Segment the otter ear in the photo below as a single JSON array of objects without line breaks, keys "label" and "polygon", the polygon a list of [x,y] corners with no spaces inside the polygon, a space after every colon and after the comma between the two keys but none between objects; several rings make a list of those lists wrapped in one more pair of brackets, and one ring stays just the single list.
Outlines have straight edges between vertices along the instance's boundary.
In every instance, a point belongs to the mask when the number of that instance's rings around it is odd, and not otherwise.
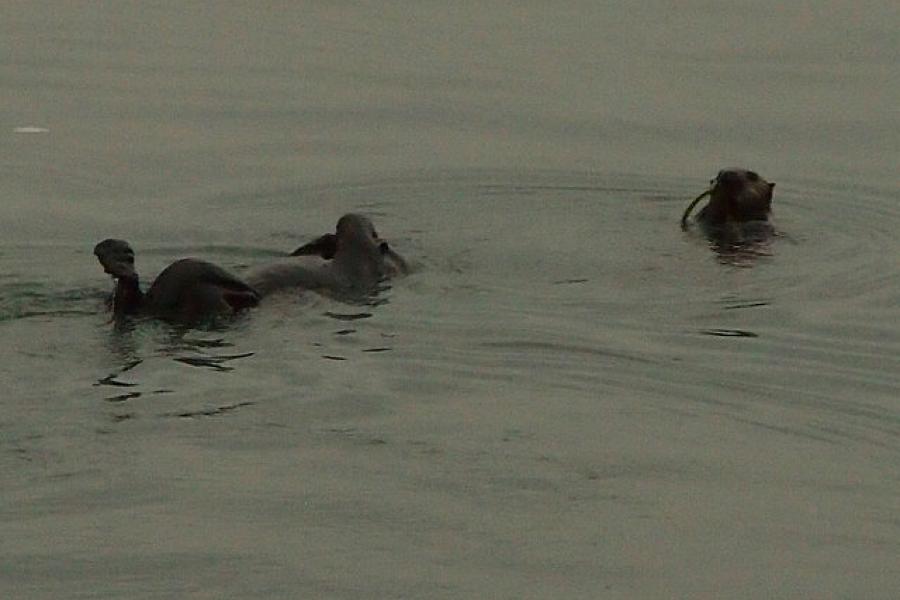
[{"label": "otter ear", "polygon": [[769,187],[770,191],[774,189],[775,185],[775,183],[769,183]]}]

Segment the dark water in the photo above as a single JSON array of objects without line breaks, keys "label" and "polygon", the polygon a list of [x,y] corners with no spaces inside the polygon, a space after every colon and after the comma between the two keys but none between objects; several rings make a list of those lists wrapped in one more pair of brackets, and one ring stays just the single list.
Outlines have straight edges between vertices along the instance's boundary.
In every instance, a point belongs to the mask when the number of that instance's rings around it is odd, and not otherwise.
[{"label": "dark water", "polygon": [[[584,3],[557,9],[544,4],[393,3],[354,7],[315,3],[100,3],[18,3],[0,8],[0,382],[0,594],[5,598],[669,598],[894,598],[900,586],[900,470],[900,238],[897,8],[891,3],[647,3],[617,10]],[[365,212],[415,269],[369,304],[349,304],[313,294],[284,294],[220,328],[186,330],[153,321],[116,331],[102,305],[110,284],[90,252],[95,241],[112,236],[130,240],[147,279],[179,256],[201,256],[239,273],[330,229],[349,210]],[[749,166],[776,182],[774,236],[756,244],[721,248],[677,226],[682,209],[720,167]]]}]

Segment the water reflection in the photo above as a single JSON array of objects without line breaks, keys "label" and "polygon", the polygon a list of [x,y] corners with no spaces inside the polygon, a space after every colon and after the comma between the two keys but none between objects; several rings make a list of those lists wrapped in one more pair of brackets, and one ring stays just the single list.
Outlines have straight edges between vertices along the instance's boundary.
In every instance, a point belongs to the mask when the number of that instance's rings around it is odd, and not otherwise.
[{"label": "water reflection", "polygon": [[371,318],[373,314],[368,312],[354,313],[339,313],[331,311],[325,311],[325,316],[341,321],[352,321]]},{"label": "water reflection", "polygon": [[752,267],[758,260],[773,257],[772,241],[779,236],[770,222],[733,223],[717,226],[700,225],[700,230],[706,238],[710,249],[715,253],[718,261],[723,264],[738,267]]},{"label": "water reflection", "polygon": [[130,392],[128,393],[122,394],[105,398],[104,400],[111,403],[116,403],[125,402],[129,400],[138,398],[142,396],[142,392]]},{"label": "water reflection", "polygon": [[141,359],[128,362],[120,369],[98,380],[94,385],[99,386],[128,387],[132,387],[139,384],[121,381],[118,378],[124,373],[131,370],[143,362]]},{"label": "water reflection", "polygon": [[707,335],[722,337],[734,337],[755,338],[759,335],[750,331],[738,329],[713,328],[711,329],[705,329],[700,332]]},{"label": "water reflection", "polygon": [[220,416],[235,411],[240,408],[255,405],[257,402],[250,401],[246,401],[225,405],[212,408],[190,411],[180,411],[165,413],[161,416],[168,417],[190,418],[203,417]]},{"label": "water reflection", "polygon": [[186,356],[173,358],[175,361],[192,366],[206,368],[216,371],[223,372],[232,371],[233,367],[223,364],[230,361],[253,356],[253,351],[241,354],[222,356],[206,356],[202,357]]}]

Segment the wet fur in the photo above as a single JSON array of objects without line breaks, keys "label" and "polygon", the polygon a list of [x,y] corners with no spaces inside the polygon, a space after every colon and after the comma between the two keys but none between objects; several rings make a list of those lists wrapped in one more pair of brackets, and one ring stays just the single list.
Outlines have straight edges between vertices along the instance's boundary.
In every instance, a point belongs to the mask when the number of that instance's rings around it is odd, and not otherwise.
[{"label": "wet fur", "polygon": [[113,314],[117,317],[146,313],[180,322],[195,322],[220,314],[231,314],[257,304],[259,300],[259,293],[241,280],[214,264],[193,258],[182,259],[170,265],[159,274],[145,294],[140,290],[139,277],[134,267],[134,253],[126,241],[108,239],[96,245],[94,252],[105,271],[116,280],[112,303]]},{"label": "wet fur", "polygon": [[247,276],[248,282],[264,296],[283,289],[296,288],[325,291],[343,296],[364,294],[374,289],[384,280],[392,276],[409,272],[406,261],[379,237],[371,221],[365,216],[350,213],[340,217],[334,233],[325,234],[291,252],[293,258],[281,260],[252,270]]},{"label": "wet fur", "polygon": [[767,221],[770,215],[773,191],[775,184],[766,181],[755,172],[743,169],[734,168],[720,171],[715,179],[711,181],[711,187],[692,201],[683,213],[681,224],[683,230],[687,228],[690,214],[695,205],[705,197],[709,197],[709,203],[699,211],[695,221],[706,227],[717,227],[733,223],[742,223],[752,221]]}]

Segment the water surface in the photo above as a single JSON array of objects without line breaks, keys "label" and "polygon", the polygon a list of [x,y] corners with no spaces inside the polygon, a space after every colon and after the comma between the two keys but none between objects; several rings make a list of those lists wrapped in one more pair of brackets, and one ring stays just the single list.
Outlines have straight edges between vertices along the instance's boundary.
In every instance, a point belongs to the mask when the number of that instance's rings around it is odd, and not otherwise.
[{"label": "water surface", "polygon": [[[0,589],[5,598],[159,598],[761,597],[892,598],[897,588],[900,358],[897,157],[897,9],[891,4],[649,3],[624,10],[577,2],[561,10],[537,3],[364,5],[215,3],[201,9],[170,2],[77,4],[17,3],[0,18],[2,120],[0,182],[0,407]],[[342,212],[364,212],[415,268],[369,303],[351,304],[313,294],[281,294],[220,327],[187,330],[151,320],[117,330],[103,307],[110,285],[91,253],[94,242],[114,236],[130,240],[146,282],[177,257],[202,256],[239,274],[331,229]],[[719,168],[744,165],[777,182],[773,236],[757,244],[725,249],[677,226],[682,210]]]}]

